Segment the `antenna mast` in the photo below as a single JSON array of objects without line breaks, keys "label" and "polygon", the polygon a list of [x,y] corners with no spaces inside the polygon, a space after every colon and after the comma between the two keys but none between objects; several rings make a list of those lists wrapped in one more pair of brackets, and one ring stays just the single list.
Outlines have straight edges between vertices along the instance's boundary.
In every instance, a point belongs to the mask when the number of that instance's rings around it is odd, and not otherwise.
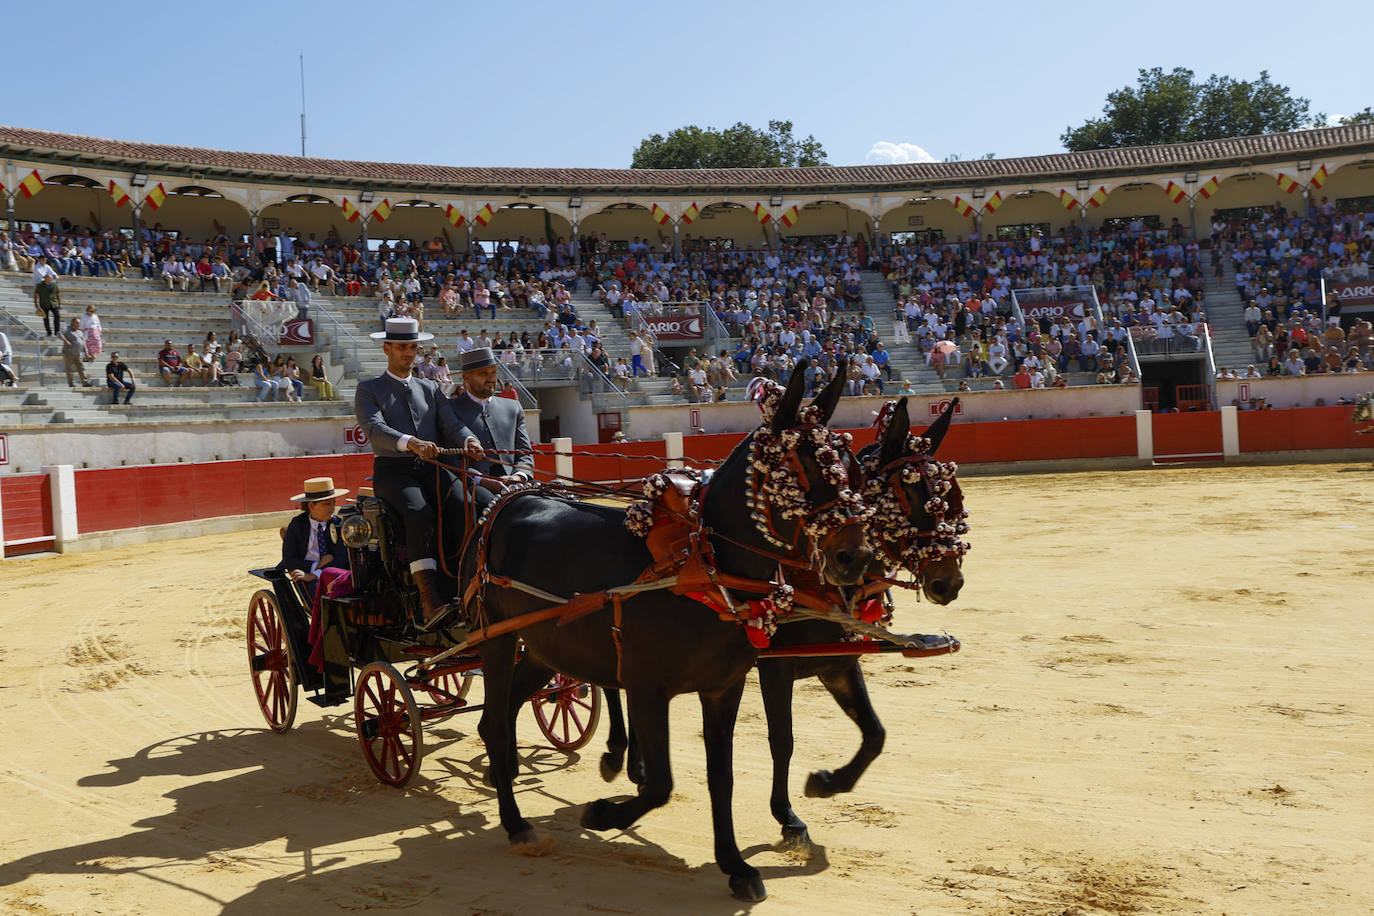
[{"label": "antenna mast", "polygon": [[306,125],[305,102],[305,88],[304,75],[303,52],[300,52],[300,59],[301,109],[301,156],[306,157]]}]

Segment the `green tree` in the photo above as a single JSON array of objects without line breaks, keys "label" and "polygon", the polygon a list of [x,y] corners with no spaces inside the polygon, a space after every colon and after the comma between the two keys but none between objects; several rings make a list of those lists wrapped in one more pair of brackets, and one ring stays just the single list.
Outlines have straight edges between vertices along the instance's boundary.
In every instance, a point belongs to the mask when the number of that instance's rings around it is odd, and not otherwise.
[{"label": "green tree", "polygon": [[1341,117],[1339,123],[1341,126],[1368,123],[1374,123],[1374,108],[1366,107],[1365,109],[1352,115]]},{"label": "green tree", "polygon": [[1138,84],[1109,93],[1102,116],[1065,131],[1060,140],[1071,151],[1184,142],[1296,130],[1309,123],[1309,99],[1292,97],[1289,88],[1272,82],[1266,70],[1254,81],[1237,80],[1231,77],[1212,75],[1204,82],[1195,81],[1193,70],[1178,67],[1167,73],[1160,68],[1139,71]]},{"label": "green tree", "polygon": [[792,121],[770,120],[767,130],[759,130],[741,122],[722,130],[691,125],[674,130],[666,136],[655,134],[643,139],[633,154],[631,168],[659,168],[663,169],[801,167],[826,165],[825,152],[819,141],[809,135],[804,139],[794,138]]}]

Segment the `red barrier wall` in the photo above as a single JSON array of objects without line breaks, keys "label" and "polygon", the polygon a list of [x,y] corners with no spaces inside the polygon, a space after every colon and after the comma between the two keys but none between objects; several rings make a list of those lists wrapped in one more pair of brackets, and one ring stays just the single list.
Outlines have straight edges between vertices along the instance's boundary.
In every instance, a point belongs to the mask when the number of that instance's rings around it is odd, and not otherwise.
[{"label": "red barrier wall", "polygon": [[1243,411],[1238,413],[1239,448],[1242,453],[1252,452],[1318,449],[1374,448],[1374,434],[1356,434],[1352,418],[1354,406],[1330,406],[1279,410]]},{"label": "red barrier wall", "polygon": [[[0,501],[3,505],[4,540],[9,541],[28,540],[36,538],[52,539],[54,532],[51,499],[50,479],[47,474],[0,475]],[[48,540],[4,548],[5,556],[49,550],[53,547]]]},{"label": "red barrier wall", "polygon": [[1152,416],[1154,454],[1157,459],[1186,455],[1220,455],[1222,451],[1222,431],[1219,411],[1197,412],[1158,414]]},{"label": "red barrier wall", "polygon": [[[573,476],[578,479],[598,481],[617,481],[641,478],[661,470],[666,466],[666,447],[664,441],[618,442],[581,446],[577,447],[573,459]],[[617,454],[636,456],[630,458],[608,457]]]}]

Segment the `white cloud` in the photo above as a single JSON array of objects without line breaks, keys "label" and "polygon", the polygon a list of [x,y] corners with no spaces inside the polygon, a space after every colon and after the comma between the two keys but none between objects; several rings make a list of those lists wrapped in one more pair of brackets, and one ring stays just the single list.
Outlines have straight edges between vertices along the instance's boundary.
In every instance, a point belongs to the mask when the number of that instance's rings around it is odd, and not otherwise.
[{"label": "white cloud", "polygon": [[924,149],[914,144],[908,143],[896,143],[888,141],[877,141],[872,147],[865,157],[865,164],[891,164],[933,162],[938,161]]},{"label": "white cloud", "polygon": [[1329,114],[1326,118],[1325,126],[1329,127],[1340,126],[1342,119],[1346,117],[1346,115],[1340,114]]}]

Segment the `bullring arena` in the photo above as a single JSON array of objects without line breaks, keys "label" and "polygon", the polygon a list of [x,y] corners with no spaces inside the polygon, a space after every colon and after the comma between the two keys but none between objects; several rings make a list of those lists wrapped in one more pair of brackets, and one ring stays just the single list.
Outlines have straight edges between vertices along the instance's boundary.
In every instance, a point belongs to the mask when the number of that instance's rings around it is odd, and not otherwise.
[{"label": "bullring arena", "polygon": [[[1374,238],[1374,127],[1367,124],[1194,144],[965,163],[702,172],[453,168],[319,160],[129,143],[0,126],[12,264],[0,264],[0,312],[19,379],[0,391],[0,677],[8,738],[0,752],[6,826],[0,833],[0,911],[33,914],[389,911],[685,913],[722,912],[1357,914],[1372,910],[1368,608],[1374,435],[1360,435],[1354,400],[1374,386],[1368,261]],[[634,790],[624,776],[607,788],[597,767],[608,726],[571,753],[552,749],[527,709],[518,716],[516,798],[546,842],[536,857],[513,853],[500,822],[475,715],[428,724],[422,765],[405,789],[381,786],[359,754],[352,704],[319,709],[302,699],[294,728],[279,736],[264,726],[243,647],[254,569],[274,565],[300,481],[327,475],[357,495],[372,472],[371,444],[353,415],[353,391],[386,365],[369,335],[411,271],[441,353],[456,357],[471,336],[550,338],[502,358],[501,377],[525,411],[540,475],[603,481],[635,479],[674,462],[720,461],[760,419],[745,390],[754,373],[783,377],[804,354],[833,372],[840,355],[888,352],[889,370],[855,377],[831,424],[867,445],[875,413],[897,393],[909,398],[914,429],[957,409],[941,457],[958,461],[971,530],[962,593],[945,607],[899,592],[894,630],[958,636],[961,651],[924,659],[885,655],[863,664],[887,743],[851,794],[803,797],[806,774],[842,765],[858,746],[857,731],[816,680],[796,684],[792,797],[814,846],[784,849],[768,805],[771,758],[756,676],[751,674],[735,731],[733,816],[741,851],[767,882],[769,899],[752,906],[730,898],[715,863],[698,706],[689,696],[672,704],[672,798],[629,829],[590,833],[578,821],[589,801]],[[81,386],[33,306],[35,258],[53,245],[67,316],[102,315],[104,353],[83,364],[95,376],[117,348],[139,381],[129,404],[101,385]],[[249,336],[263,352],[207,350],[198,383],[164,384],[164,339],[201,346],[212,334]],[[258,364],[320,356],[322,386],[256,384]],[[310,304],[281,299],[293,244],[309,270]],[[1280,332],[1298,367],[1260,371]],[[725,354],[702,386],[693,381],[695,350]],[[619,376],[612,364],[633,355],[655,371]],[[484,319],[475,279],[501,284]],[[1246,307],[1258,296],[1279,315],[1255,320]]]}]

